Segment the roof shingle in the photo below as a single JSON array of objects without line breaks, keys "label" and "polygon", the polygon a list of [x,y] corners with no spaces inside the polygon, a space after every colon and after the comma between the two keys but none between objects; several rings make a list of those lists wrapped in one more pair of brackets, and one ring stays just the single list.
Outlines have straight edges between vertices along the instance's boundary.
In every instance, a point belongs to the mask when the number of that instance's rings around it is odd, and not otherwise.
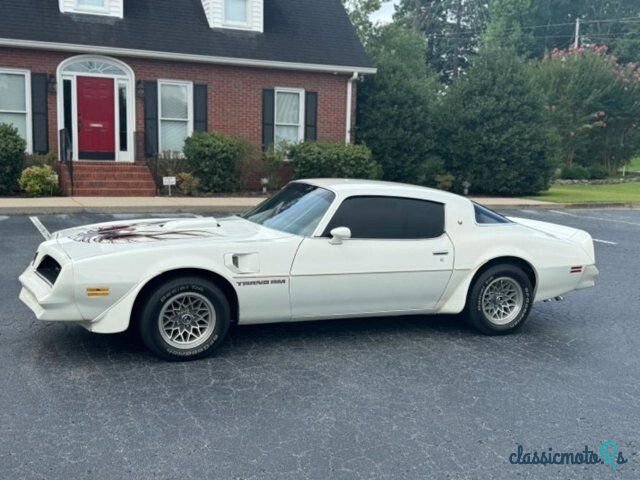
[{"label": "roof shingle", "polygon": [[184,54],[269,61],[368,68],[372,66],[342,5],[340,0],[264,0],[264,33],[248,32],[210,28],[200,0],[124,0],[124,19],[60,13],[57,0],[3,0],[0,9],[0,39],[7,39],[72,44]]}]

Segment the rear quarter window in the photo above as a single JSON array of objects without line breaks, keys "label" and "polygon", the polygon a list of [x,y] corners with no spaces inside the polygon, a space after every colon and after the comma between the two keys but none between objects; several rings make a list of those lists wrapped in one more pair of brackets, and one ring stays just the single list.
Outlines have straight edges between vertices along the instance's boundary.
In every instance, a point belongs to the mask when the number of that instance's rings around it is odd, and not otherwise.
[{"label": "rear quarter window", "polygon": [[475,219],[476,223],[481,224],[506,224],[513,223],[507,218],[488,208],[478,204],[474,203]]}]

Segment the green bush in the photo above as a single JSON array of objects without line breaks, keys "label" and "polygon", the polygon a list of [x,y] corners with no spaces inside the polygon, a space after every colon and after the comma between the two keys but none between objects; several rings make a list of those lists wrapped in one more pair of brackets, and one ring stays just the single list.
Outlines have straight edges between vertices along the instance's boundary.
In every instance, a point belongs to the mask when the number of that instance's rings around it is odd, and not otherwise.
[{"label": "green bush", "polygon": [[467,73],[454,83],[445,96],[440,114],[440,155],[445,161],[445,171],[455,176],[454,189],[463,192],[463,184],[466,180],[471,184],[470,191],[475,194],[520,196],[534,194],[549,188],[557,163],[557,136],[548,124],[541,90],[531,81],[531,71],[529,65],[511,51],[485,49],[480,51]]},{"label": "green bush", "polygon": [[566,166],[562,169],[560,177],[563,179],[574,180],[584,180],[589,178],[589,171],[584,167],[580,165],[575,164],[570,166]]},{"label": "green bush", "polygon": [[249,148],[246,143],[238,139],[216,132],[207,132],[203,133],[196,133],[185,141],[184,152],[190,172],[199,179],[201,192],[209,193],[228,192],[236,190],[240,184],[238,171],[241,160],[247,153]]},{"label": "green bush", "polygon": [[0,123],[0,195],[5,195],[15,191],[22,167],[23,160],[26,143],[20,136],[17,129],[10,125]]},{"label": "green bush", "polygon": [[366,48],[374,60],[379,73],[365,77],[363,83],[358,86],[357,140],[370,148],[375,159],[380,162],[385,180],[433,186],[434,177],[443,172],[428,172],[425,178],[425,169],[430,169],[428,157],[435,152],[437,141],[437,121],[434,114],[439,100],[438,85],[435,77],[427,68],[425,61],[426,54],[424,37],[412,30],[395,23],[377,29]]},{"label": "green bush", "polygon": [[609,177],[609,173],[606,167],[599,165],[594,165],[588,168],[589,179],[593,180],[600,179],[605,179]]},{"label": "green bush", "polygon": [[58,184],[58,178],[54,170],[48,165],[30,167],[24,170],[21,175],[19,181],[20,188],[30,196],[43,196],[58,195],[60,191]]},{"label": "green bush", "polygon": [[365,145],[357,145],[320,142],[304,142],[290,147],[289,157],[294,166],[294,178],[353,178],[376,179],[381,177],[381,166],[372,159],[371,151]]}]

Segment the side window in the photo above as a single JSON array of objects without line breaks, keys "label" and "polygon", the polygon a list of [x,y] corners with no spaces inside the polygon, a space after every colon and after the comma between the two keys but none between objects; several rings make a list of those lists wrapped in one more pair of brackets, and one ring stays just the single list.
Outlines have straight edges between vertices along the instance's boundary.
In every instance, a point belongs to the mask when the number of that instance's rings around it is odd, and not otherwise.
[{"label": "side window", "polygon": [[444,231],[444,204],[408,198],[388,197],[359,196],[347,198],[340,206],[324,232],[324,236],[329,236],[332,229],[340,226],[351,228],[352,238],[369,239],[423,239],[440,237]]}]

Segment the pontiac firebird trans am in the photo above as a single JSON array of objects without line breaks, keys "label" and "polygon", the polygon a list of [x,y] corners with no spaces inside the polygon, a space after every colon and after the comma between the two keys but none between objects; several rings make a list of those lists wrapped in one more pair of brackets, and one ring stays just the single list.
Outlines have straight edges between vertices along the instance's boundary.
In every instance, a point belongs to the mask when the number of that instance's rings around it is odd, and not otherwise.
[{"label": "pontiac firebird trans am", "polygon": [[31,264],[19,278],[23,287],[19,297],[41,320],[75,322],[93,332],[114,333],[136,327],[149,350],[168,360],[198,359],[211,353],[220,345],[231,325],[338,318],[419,314],[455,314],[462,313],[482,334],[509,334],[523,325],[534,302],[551,299],[574,290],[594,286],[597,273],[592,237],[584,231],[543,222],[504,217],[459,195],[416,186],[360,180],[319,179],[294,181],[247,214],[225,218],[161,219],[103,223],[60,231],[41,244]]}]

